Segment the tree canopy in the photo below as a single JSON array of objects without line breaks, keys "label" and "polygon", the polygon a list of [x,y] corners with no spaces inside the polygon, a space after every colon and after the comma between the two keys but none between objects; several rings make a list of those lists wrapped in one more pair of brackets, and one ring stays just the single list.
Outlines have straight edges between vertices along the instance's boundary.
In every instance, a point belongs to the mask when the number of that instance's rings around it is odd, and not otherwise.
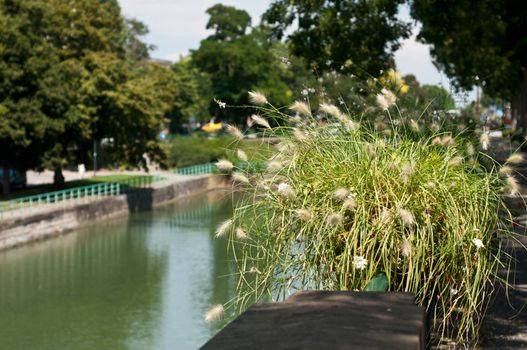
[{"label": "tree canopy", "polygon": [[470,88],[474,85],[481,85],[485,92],[494,97],[504,98],[512,101],[516,115],[523,118],[523,127],[527,126],[527,40],[527,8],[523,1],[490,0],[476,1],[452,1],[445,5],[444,1],[428,0],[416,0],[411,3],[411,15],[423,24],[417,39],[432,45],[431,54],[441,69],[461,87]]},{"label": "tree canopy", "polygon": [[139,37],[147,33],[147,28],[138,21],[123,19],[116,1],[88,0],[72,2],[61,0],[31,0],[20,2],[0,0],[0,107],[0,146],[3,150],[0,165],[5,168],[25,169],[48,167],[56,170],[59,186],[61,181],[61,169],[65,164],[86,161],[93,140],[112,139],[113,151],[120,164],[138,165],[144,163],[143,154],[148,153],[154,158],[160,151],[156,139],[165,121],[165,114],[170,109],[177,94],[177,86],[173,71],[147,62],[149,46],[142,43]]},{"label": "tree canopy", "polygon": [[[400,39],[409,37],[410,31],[410,24],[397,19],[398,7],[404,0],[349,1],[333,0],[326,1],[298,0],[275,0],[263,17],[265,24],[269,26],[275,37],[280,39],[286,35],[293,54],[303,57],[319,71],[330,70],[352,73],[365,77],[372,76],[380,76],[383,70],[395,67],[393,55],[400,45]],[[288,34],[288,29],[297,23],[298,27]]]},{"label": "tree canopy", "polygon": [[[291,94],[288,87],[282,78],[284,73],[278,57],[272,53],[273,43],[267,40],[267,35],[258,28],[252,29],[249,33],[245,33],[251,17],[244,11],[221,5],[216,5],[206,11],[211,15],[208,26],[214,29],[214,33],[206,39],[201,41],[200,46],[197,50],[192,51],[192,63],[201,71],[209,75],[211,84],[211,92],[214,97],[232,106],[242,106],[248,104],[248,90],[259,90],[266,94],[270,100],[279,105],[288,103]],[[222,109],[212,100],[210,106],[211,115],[216,116],[220,119],[242,124],[251,113],[250,109],[245,108],[229,109]]]}]

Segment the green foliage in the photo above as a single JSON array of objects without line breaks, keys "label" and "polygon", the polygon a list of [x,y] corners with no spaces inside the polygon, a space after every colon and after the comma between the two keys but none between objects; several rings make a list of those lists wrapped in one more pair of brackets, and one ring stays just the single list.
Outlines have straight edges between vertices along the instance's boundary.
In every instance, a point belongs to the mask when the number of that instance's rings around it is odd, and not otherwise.
[{"label": "green foliage", "polygon": [[[488,160],[486,155],[475,152],[471,141],[444,130],[434,130],[429,123],[417,128],[400,114],[394,113],[396,106],[381,101],[379,107],[369,107],[389,120],[382,132],[371,128],[333,106],[321,106],[319,113],[327,113],[328,122],[320,123],[306,112],[300,120],[294,120],[274,109],[264,110],[268,118],[284,118],[290,125],[266,131],[282,135],[279,151],[269,162],[269,172],[253,176],[245,174],[249,181],[246,200],[236,208],[232,221],[225,224],[218,234],[228,234],[240,269],[236,306],[242,309],[250,302],[267,298],[282,299],[294,291],[303,289],[360,290],[383,289],[386,281],[388,290],[413,293],[417,303],[426,307],[432,318],[433,338],[435,342],[449,338],[467,346],[477,342],[479,327],[500,268],[508,268],[509,259],[501,251],[501,234],[509,234],[507,217],[498,216],[507,212],[501,198],[504,183],[493,164],[487,170],[478,160]],[[232,173],[235,181],[247,181],[238,173]],[[384,98],[391,99],[389,92],[383,92]],[[514,178],[506,177],[510,186]]]},{"label": "green foliage", "polygon": [[175,138],[171,143],[166,145],[167,165],[170,168],[183,167],[217,161],[221,159],[226,159],[234,162],[238,161],[236,155],[236,150],[240,149],[245,152],[250,163],[262,163],[275,151],[271,148],[266,140],[248,140],[238,141],[231,137],[202,138],[196,137],[182,137],[180,138]]},{"label": "green foliage", "polygon": [[209,38],[210,40],[225,41],[235,40],[245,35],[247,29],[251,24],[251,18],[246,11],[237,9],[231,6],[226,6],[221,4],[217,4],[207,9],[206,13],[210,16],[208,23],[207,21],[206,29],[211,29],[215,31]]},{"label": "green foliage", "polygon": [[527,65],[527,47],[524,42],[527,32],[527,8],[522,1],[491,0],[477,1],[461,1],[449,2],[447,6],[443,1],[429,0],[418,0],[411,3],[411,16],[422,23],[418,39],[432,45],[431,54],[440,68],[462,88],[468,89],[477,84],[481,85],[486,93],[494,97],[504,98],[513,102],[513,109],[518,109],[523,115],[524,120],[527,120],[527,76],[525,72]]},{"label": "green foliage", "polygon": [[389,286],[389,282],[387,276],[383,273],[379,273],[379,274],[372,278],[369,283],[368,283],[364,289],[366,291],[379,292],[383,292],[387,291]]},{"label": "green foliage", "polygon": [[283,0],[275,0],[263,17],[270,28],[275,37],[281,39],[292,25],[298,23],[298,27],[287,37],[292,54],[305,58],[309,64],[315,65],[318,71],[330,70],[347,72],[366,77],[371,75],[376,76],[381,75],[380,71],[394,66],[393,59],[393,53],[400,47],[399,40],[408,37],[410,33],[410,26],[397,18],[398,6],[404,2],[400,0],[366,1],[319,1],[303,0],[299,1]]},{"label": "green foliage", "polygon": [[141,42],[140,37],[147,33],[146,26],[134,20],[126,20],[121,16],[118,4],[114,1],[86,0],[72,3],[61,0],[31,0],[20,2],[0,0],[0,99],[0,104],[4,110],[0,118],[0,146],[5,151],[0,158],[0,165],[6,168],[18,168],[22,169],[48,167],[59,171],[67,163],[87,162],[92,140],[112,139],[114,157],[121,163],[137,166],[144,163],[143,154],[147,152],[154,160],[162,155],[157,139],[165,121],[164,117],[171,108],[178,93],[176,80],[172,71],[146,62],[149,46]]},{"label": "green foliage", "polygon": [[[212,95],[216,98],[232,106],[243,106],[248,104],[247,91],[256,90],[264,92],[275,104],[288,104],[290,93],[288,87],[283,80],[284,71],[277,57],[273,55],[271,51],[273,44],[267,41],[267,36],[257,28],[253,29],[250,33],[244,35],[247,25],[247,12],[220,5],[217,5],[208,10],[211,16],[209,23],[216,33],[202,41],[199,48],[192,52],[192,62],[200,71],[210,75]],[[248,116],[255,111],[247,108],[220,109],[215,102],[210,101],[210,113],[222,120],[227,120],[237,124],[243,124]]]},{"label": "green foliage", "polygon": [[171,67],[178,79],[179,95],[172,109],[169,114],[170,122],[170,129],[172,133],[187,131],[182,129],[182,124],[187,123],[193,118],[199,122],[207,122],[210,118],[209,105],[213,98],[211,88],[210,78],[208,74],[202,72],[193,65],[191,56],[181,58],[181,59]]}]

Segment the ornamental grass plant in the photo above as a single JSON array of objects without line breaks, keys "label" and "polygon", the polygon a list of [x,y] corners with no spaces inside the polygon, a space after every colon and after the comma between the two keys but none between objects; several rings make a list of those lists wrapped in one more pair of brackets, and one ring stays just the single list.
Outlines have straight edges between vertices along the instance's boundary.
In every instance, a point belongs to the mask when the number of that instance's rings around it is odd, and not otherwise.
[{"label": "ornamental grass plant", "polygon": [[396,109],[394,95],[384,89],[377,97],[383,126],[348,115],[329,103],[319,106],[317,117],[307,102],[297,102],[290,107],[297,115],[289,116],[289,111],[276,109],[261,98],[260,124],[269,136],[280,135],[280,141],[265,173],[250,174],[233,168],[245,195],[244,200],[235,208],[233,218],[222,225],[216,235],[229,237],[230,246],[240,269],[236,298],[225,305],[242,310],[257,300],[281,300],[298,290],[348,290],[352,291],[385,290],[413,293],[416,303],[425,307],[430,317],[433,344],[448,341],[470,346],[477,342],[480,325],[498,277],[498,269],[509,268],[511,259],[503,252],[501,236],[508,235],[509,216],[502,200],[503,191],[515,191],[512,175],[500,173],[493,162],[479,162],[485,155],[475,149],[473,140],[412,119],[406,120]]}]

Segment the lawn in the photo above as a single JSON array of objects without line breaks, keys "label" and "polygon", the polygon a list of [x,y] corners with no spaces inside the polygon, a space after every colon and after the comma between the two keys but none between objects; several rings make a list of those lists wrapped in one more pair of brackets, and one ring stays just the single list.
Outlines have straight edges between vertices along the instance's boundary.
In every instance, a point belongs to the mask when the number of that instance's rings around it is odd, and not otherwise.
[{"label": "lawn", "polygon": [[267,162],[269,158],[276,150],[268,139],[257,138],[255,139],[245,139],[240,141],[228,136],[219,136],[213,138],[191,137],[176,137],[171,142],[166,144],[167,164],[169,168],[183,167],[218,161],[220,159],[228,159],[232,161],[237,161],[235,154],[237,149],[241,149],[247,154],[249,162],[254,163],[258,163]]},{"label": "lawn", "polygon": [[[118,175],[99,176],[80,180],[75,180],[67,182],[66,183],[65,189],[69,189],[103,183],[112,183],[129,184],[130,181],[142,180],[145,182],[154,178],[149,175],[130,175],[120,174]],[[23,197],[41,194],[56,191],[56,190],[52,184],[43,184],[30,186],[23,189],[13,190],[8,199],[2,195],[0,195],[0,200],[4,201],[5,200],[15,199]]]}]

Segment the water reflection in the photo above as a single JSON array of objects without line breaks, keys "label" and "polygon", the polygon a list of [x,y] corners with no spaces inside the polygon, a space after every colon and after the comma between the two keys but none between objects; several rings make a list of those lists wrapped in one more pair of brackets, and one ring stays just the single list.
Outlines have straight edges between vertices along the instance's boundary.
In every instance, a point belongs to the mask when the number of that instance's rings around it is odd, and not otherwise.
[{"label": "water reflection", "polygon": [[0,338],[4,349],[192,349],[200,346],[217,331],[216,326],[203,322],[203,315],[210,306],[231,299],[234,286],[232,278],[224,278],[235,271],[234,264],[229,261],[226,242],[214,238],[214,230],[218,223],[230,215],[232,204],[231,199],[220,193],[209,193],[159,208],[152,212],[136,214],[128,218],[101,223],[63,237],[0,253]]}]

